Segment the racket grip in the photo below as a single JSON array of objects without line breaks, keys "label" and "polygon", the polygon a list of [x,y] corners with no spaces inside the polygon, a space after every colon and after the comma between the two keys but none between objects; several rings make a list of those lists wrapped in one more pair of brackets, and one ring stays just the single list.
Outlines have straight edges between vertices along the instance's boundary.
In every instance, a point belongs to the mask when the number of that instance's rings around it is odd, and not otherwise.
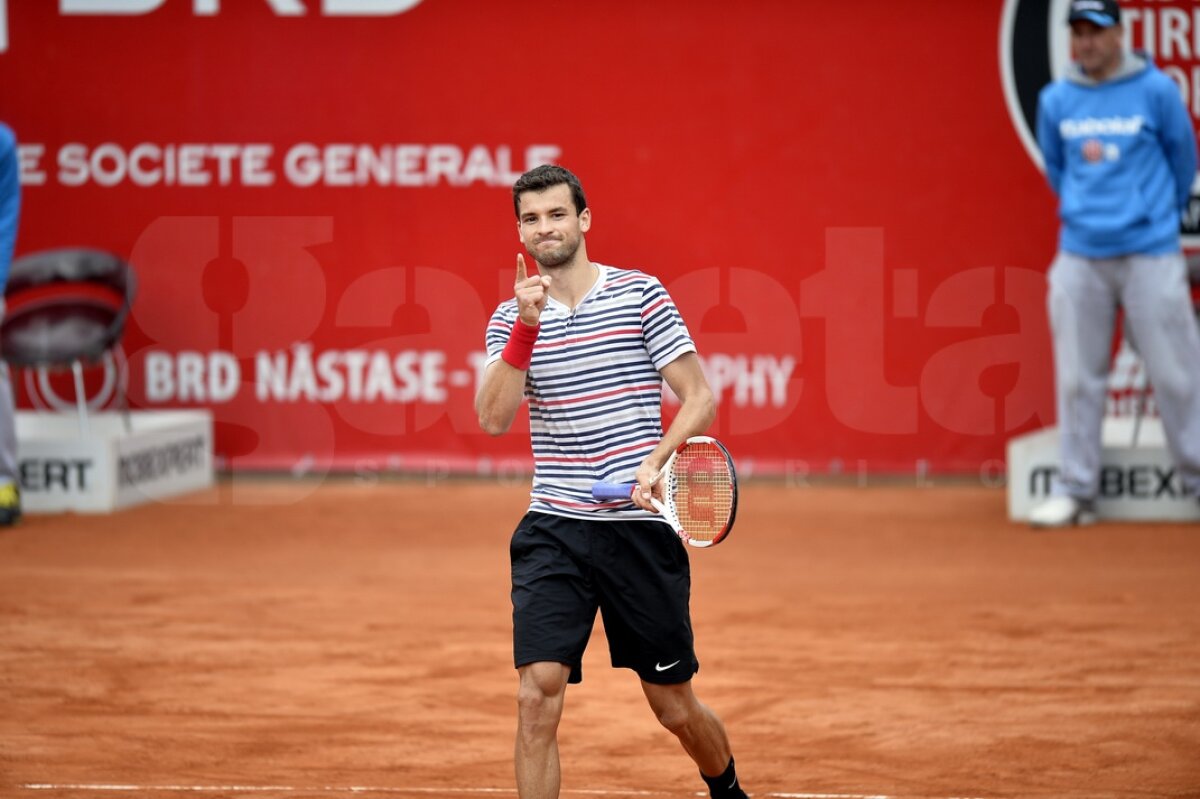
[{"label": "racket grip", "polygon": [[633,489],[636,487],[636,483],[621,484],[598,482],[593,484],[592,489],[592,495],[594,499],[601,500],[626,500],[630,499]]}]

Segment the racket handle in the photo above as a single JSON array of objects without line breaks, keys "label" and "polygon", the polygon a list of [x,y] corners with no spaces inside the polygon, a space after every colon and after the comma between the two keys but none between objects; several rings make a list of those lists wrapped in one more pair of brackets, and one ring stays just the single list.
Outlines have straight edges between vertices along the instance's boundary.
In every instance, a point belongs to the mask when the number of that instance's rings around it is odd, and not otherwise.
[{"label": "racket handle", "polygon": [[592,489],[592,495],[594,499],[601,500],[626,500],[630,499],[633,489],[636,487],[636,483],[621,484],[598,482],[593,484]]}]

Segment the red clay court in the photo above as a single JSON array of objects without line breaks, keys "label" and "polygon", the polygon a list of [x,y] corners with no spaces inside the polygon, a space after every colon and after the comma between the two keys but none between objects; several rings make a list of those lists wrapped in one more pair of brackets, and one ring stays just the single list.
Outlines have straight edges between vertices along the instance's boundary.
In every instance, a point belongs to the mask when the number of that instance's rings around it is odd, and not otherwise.
[{"label": "red clay court", "polygon": [[[511,760],[516,680],[511,661],[506,540],[525,504],[525,484],[234,480],[209,493],[105,516],[33,516],[0,535],[0,792],[5,799],[175,796],[331,799],[352,796],[515,796]],[[726,544],[692,553],[700,696],[720,712],[729,728],[743,781],[756,797],[921,798],[1200,797],[1200,536],[1194,525],[1124,525],[1039,533],[1005,520],[1003,490],[964,486],[798,487],[753,482],[744,489],[737,527]],[[610,670],[599,623],[580,686],[570,687],[561,736],[565,796],[692,798],[703,787],[674,739],[654,722],[631,672]]]}]

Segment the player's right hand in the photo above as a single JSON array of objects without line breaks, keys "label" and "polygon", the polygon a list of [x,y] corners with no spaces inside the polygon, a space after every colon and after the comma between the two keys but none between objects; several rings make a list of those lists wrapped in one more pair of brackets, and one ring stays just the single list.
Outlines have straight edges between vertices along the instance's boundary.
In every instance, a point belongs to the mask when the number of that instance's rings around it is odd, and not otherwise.
[{"label": "player's right hand", "polygon": [[522,254],[517,254],[516,281],[514,287],[514,292],[518,307],[519,317],[523,322],[531,326],[536,326],[539,322],[541,313],[545,307],[551,280],[551,276],[535,274],[527,277],[526,265]]}]

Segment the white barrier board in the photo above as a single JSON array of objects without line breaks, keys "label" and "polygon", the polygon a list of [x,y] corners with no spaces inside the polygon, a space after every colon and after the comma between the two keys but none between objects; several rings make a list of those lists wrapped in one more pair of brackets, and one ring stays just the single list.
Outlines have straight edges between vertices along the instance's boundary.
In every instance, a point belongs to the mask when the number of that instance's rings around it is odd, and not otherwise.
[{"label": "white barrier board", "polygon": [[210,411],[189,410],[185,411],[132,411],[127,416],[113,412],[89,414],[86,434],[81,429],[76,413],[17,412],[18,466],[24,513],[49,513],[67,511],[103,513],[206,488],[213,484],[213,425]]},{"label": "white barrier board", "polygon": [[[1176,469],[1167,449],[1160,421],[1152,417],[1144,418],[1135,432],[1135,419],[1110,417],[1104,420],[1101,476],[1097,504],[1098,514],[1102,520],[1169,521],[1200,522],[1200,502],[1195,498],[1185,496]],[[1010,520],[1026,521],[1031,509],[1046,498],[1059,466],[1059,435],[1055,426],[1011,439],[1007,444],[1008,510]]]}]

